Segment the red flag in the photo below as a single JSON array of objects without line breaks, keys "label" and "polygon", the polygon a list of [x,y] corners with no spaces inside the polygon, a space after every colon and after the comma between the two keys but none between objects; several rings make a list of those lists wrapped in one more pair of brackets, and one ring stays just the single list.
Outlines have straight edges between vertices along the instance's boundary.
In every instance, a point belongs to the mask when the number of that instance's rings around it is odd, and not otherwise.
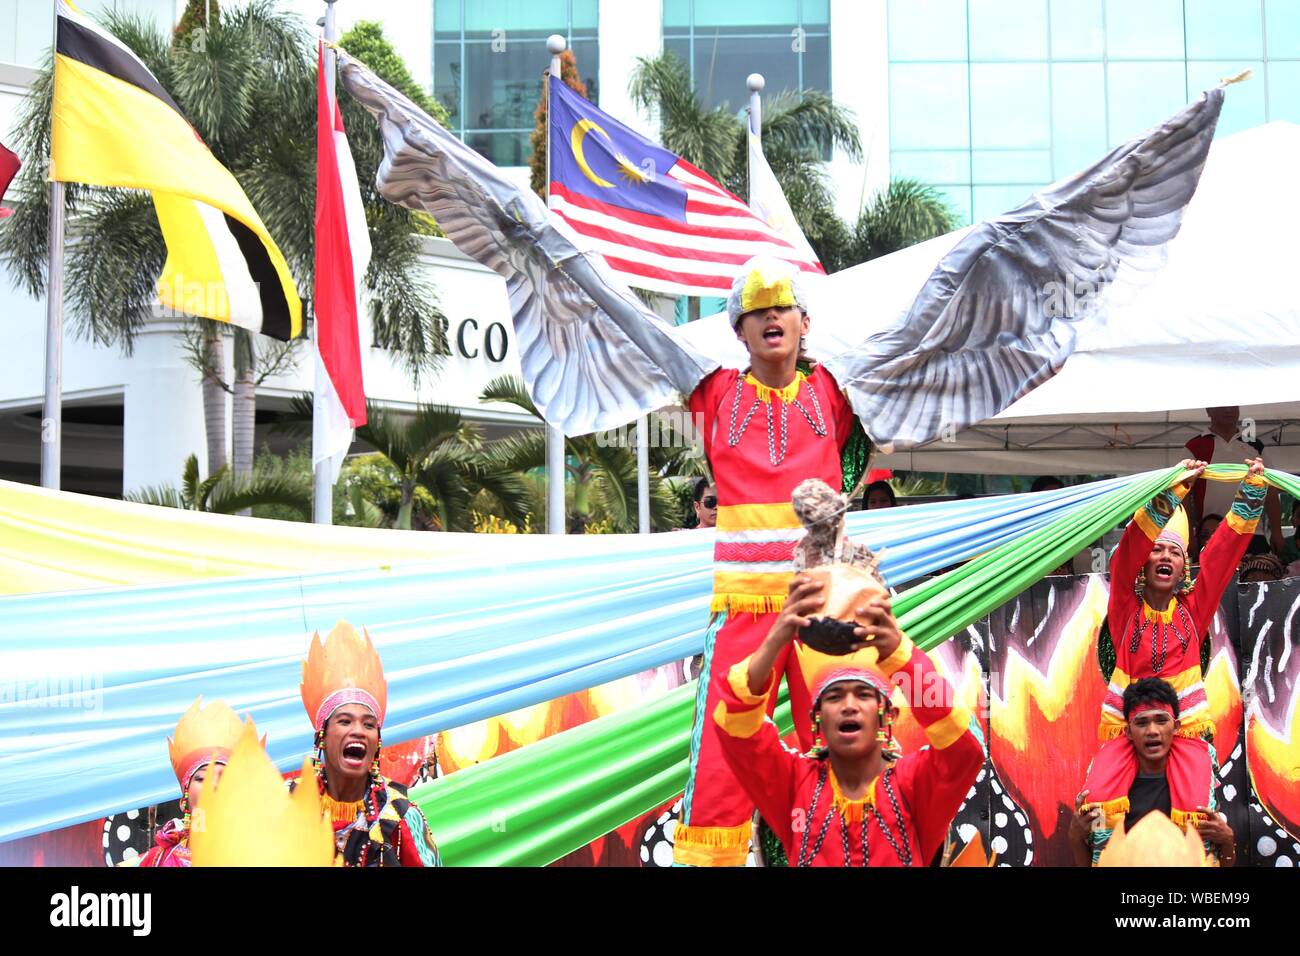
[{"label": "red flag", "polygon": [[362,279],[369,261],[370,245],[357,179],[340,112],[327,90],[323,43],[318,57],[318,147],[314,297],[318,361],[317,389],[325,392],[324,408],[318,411],[313,429],[313,462],[335,458],[335,476],[352,438],[352,429],[366,422],[359,333],[359,301]]},{"label": "red flag", "polygon": [[[16,154],[0,143],[0,200],[2,200],[8,187],[21,167],[21,162]],[[0,207],[0,219],[12,214],[13,210]]]}]

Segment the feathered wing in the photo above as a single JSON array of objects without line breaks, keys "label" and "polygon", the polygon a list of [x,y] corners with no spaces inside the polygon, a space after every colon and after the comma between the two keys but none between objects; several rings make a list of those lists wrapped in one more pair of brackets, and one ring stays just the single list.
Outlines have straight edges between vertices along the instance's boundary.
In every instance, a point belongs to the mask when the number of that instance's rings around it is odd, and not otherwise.
[{"label": "feathered wing", "polygon": [[827,362],[874,442],[887,451],[913,447],[994,416],[1057,372],[1072,352],[1082,325],[1105,321],[1108,304],[1162,266],[1167,242],[1177,234],[1184,210],[1199,182],[1225,94],[1222,87],[1212,90],[1150,132],[1114,150],[1094,166],[1039,193],[1014,211],[978,225],[938,263],[904,316],[854,349]]},{"label": "feathered wing", "polygon": [[533,401],[545,419],[571,436],[619,426],[689,393],[717,363],[690,349],[671,335],[668,324],[644,306],[626,286],[610,274],[600,255],[580,249],[534,194],[511,183],[496,168],[366,68],[340,51],[339,60],[344,86],[378,121],[385,153],[377,175],[377,190],[390,202],[429,213],[460,250],[505,278],[524,378]]}]

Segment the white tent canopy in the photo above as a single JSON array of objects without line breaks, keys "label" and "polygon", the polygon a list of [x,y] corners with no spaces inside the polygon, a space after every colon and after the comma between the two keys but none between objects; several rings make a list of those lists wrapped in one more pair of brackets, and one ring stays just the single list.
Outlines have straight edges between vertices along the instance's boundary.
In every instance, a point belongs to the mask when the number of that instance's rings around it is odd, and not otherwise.
[{"label": "white tent canopy", "polygon": [[[913,451],[877,456],[872,465],[908,470],[995,474],[1129,473],[1173,464],[1186,456],[1183,442],[1207,430],[1206,406],[1239,405],[1264,447],[1269,466],[1300,472],[1300,258],[1294,232],[1300,210],[1300,125],[1276,122],[1220,138],[1213,144],[1202,179],[1161,272],[1128,302],[1112,303],[1106,323],[1086,331],[1060,372],[991,420]],[[968,231],[962,230],[831,275],[810,288],[809,354],[820,358],[846,350],[903,315],[937,263]],[[744,367],[747,357],[722,313],[681,328],[679,333],[699,348],[729,365]]]}]

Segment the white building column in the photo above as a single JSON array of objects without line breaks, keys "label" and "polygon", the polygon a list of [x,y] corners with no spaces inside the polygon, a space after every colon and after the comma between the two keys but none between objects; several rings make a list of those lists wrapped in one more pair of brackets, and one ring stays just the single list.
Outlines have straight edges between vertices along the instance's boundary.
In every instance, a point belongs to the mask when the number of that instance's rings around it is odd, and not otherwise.
[{"label": "white building column", "polygon": [[829,165],[829,172],[836,187],[837,213],[852,225],[862,205],[889,183],[889,97],[887,0],[830,0],[831,52],[831,90],[836,103],[852,110],[857,120],[865,162],[860,166],[837,152]]},{"label": "white building column", "polygon": [[598,10],[599,38],[599,107],[631,128],[657,141],[657,129],[634,106],[627,90],[628,81],[637,57],[653,57],[662,53],[662,0],[631,3],[621,0],[599,0]]},{"label": "white building column", "polygon": [[[123,469],[122,486],[125,493],[160,484],[179,486],[184,462],[191,453],[198,456],[200,477],[208,478],[202,394],[199,372],[188,363],[174,323],[149,324],[136,338],[133,357],[125,365],[129,373],[123,387]],[[229,400],[224,420],[229,421]]]}]

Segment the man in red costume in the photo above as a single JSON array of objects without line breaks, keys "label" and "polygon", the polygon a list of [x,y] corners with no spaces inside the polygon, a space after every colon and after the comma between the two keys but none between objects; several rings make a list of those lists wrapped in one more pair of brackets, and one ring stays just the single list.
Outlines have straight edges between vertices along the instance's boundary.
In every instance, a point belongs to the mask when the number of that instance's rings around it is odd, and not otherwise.
[{"label": "man in red costume", "polygon": [[[811,676],[811,727],[817,745],[811,754],[796,754],[784,746],[775,725],[767,719],[766,702],[775,687],[774,664],[787,654],[796,634],[825,603],[823,583],[801,575],[792,581],[788,602],[757,651],[718,678],[718,704],[712,716],[727,761],[796,866],[926,866],[942,845],[949,825],[984,761],[983,748],[970,728],[970,715],[954,702],[953,691],[924,653],[899,631],[887,599],[879,597],[857,611],[859,643],[852,656],[825,658]],[[895,709],[889,701],[895,682],[903,689],[932,746],[899,757],[891,735]]]},{"label": "man in red costume", "polygon": [[1124,696],[1127,686],[1140,678],[1159,677],[1171,686],[1179,699],[1178,727],[1170,750],[1171,820],[1185,828],[1205,822],[1204,800],[1199,787],[1180,787],[1176,781],[1208,779],[1213,767],[1213,726],[1201,668],[1201,650],[1218,605],[1256,528],[1267,490],[1262,459],[1253,459],[1227,514],[1202,551],[1200,571],[1193,588],[1188,567],[1188,520],[1180,504],[1207,463],[1188,459],[1180,464],[1190,473],[1180,484],[1164,491],[1137,510],[1111,560],[1108,623],[1117,661],[1104,700],[1098,734],[1104,742],[1094,759],[1083,788],[1111,826],[1130,811],[1129,790],[1140,768],[1132,738],[1125,730]]},{"label": "man in red costume", "polygon": [[[753,804],[725,764],[712,715],[720,698],[716,678],[757,649],[782,607],[793,572],[792,551],[803,530],[790,502],[793,489],[807,478],[819,478],[835,489],[842,487],[841,454],[856,419],[838,384],[821,365],[806,374],[798,368],[810,322],[796,269],[778,260],[751,259],[733,285],[727,308],[737,336],[750,353],[749,370],[718,369],[703,380],[689,398],[690,410],[703,425],[703,441],[717,489],[715,568],[712,612],[726,617],[710,628],[697,695],[689,774],[681,821],[675,831],[674,859],[677,864],[707,866],[743,865],[749,849]],[[790,659],[792,704],[804,713],[809,705],[807,687],[787,646],[774,665],[779,678]],[[774,693],[765,706],[774,707]]]},{"label": "man in red costume", "polygon": [[[1143,815],[1158,811],[1172,817],[1175,804],[1194,805],[1202,816],[1196,826],[1213,861],[1230,867],[1235,861],[1234,834],[1224,818],[1215,811],[1214,776],[1210,761],[1194,760],[1173,764],[1170,760],[1180,723],[1178,695],[1168,683],[1152,676],[1132,682],[1123,693],[1123,706],[1126,723],[1125,736],[1131,743],[1136,758],[1135,773],[1128,781],[1122,818],[1125,832],[1130,832]],[[1086,801],[1089,791],[1080,792],[1068,834],[1076,866],[1096,865],[1122,815],[1117,812],[1108,816],[1100,803]]]}]

